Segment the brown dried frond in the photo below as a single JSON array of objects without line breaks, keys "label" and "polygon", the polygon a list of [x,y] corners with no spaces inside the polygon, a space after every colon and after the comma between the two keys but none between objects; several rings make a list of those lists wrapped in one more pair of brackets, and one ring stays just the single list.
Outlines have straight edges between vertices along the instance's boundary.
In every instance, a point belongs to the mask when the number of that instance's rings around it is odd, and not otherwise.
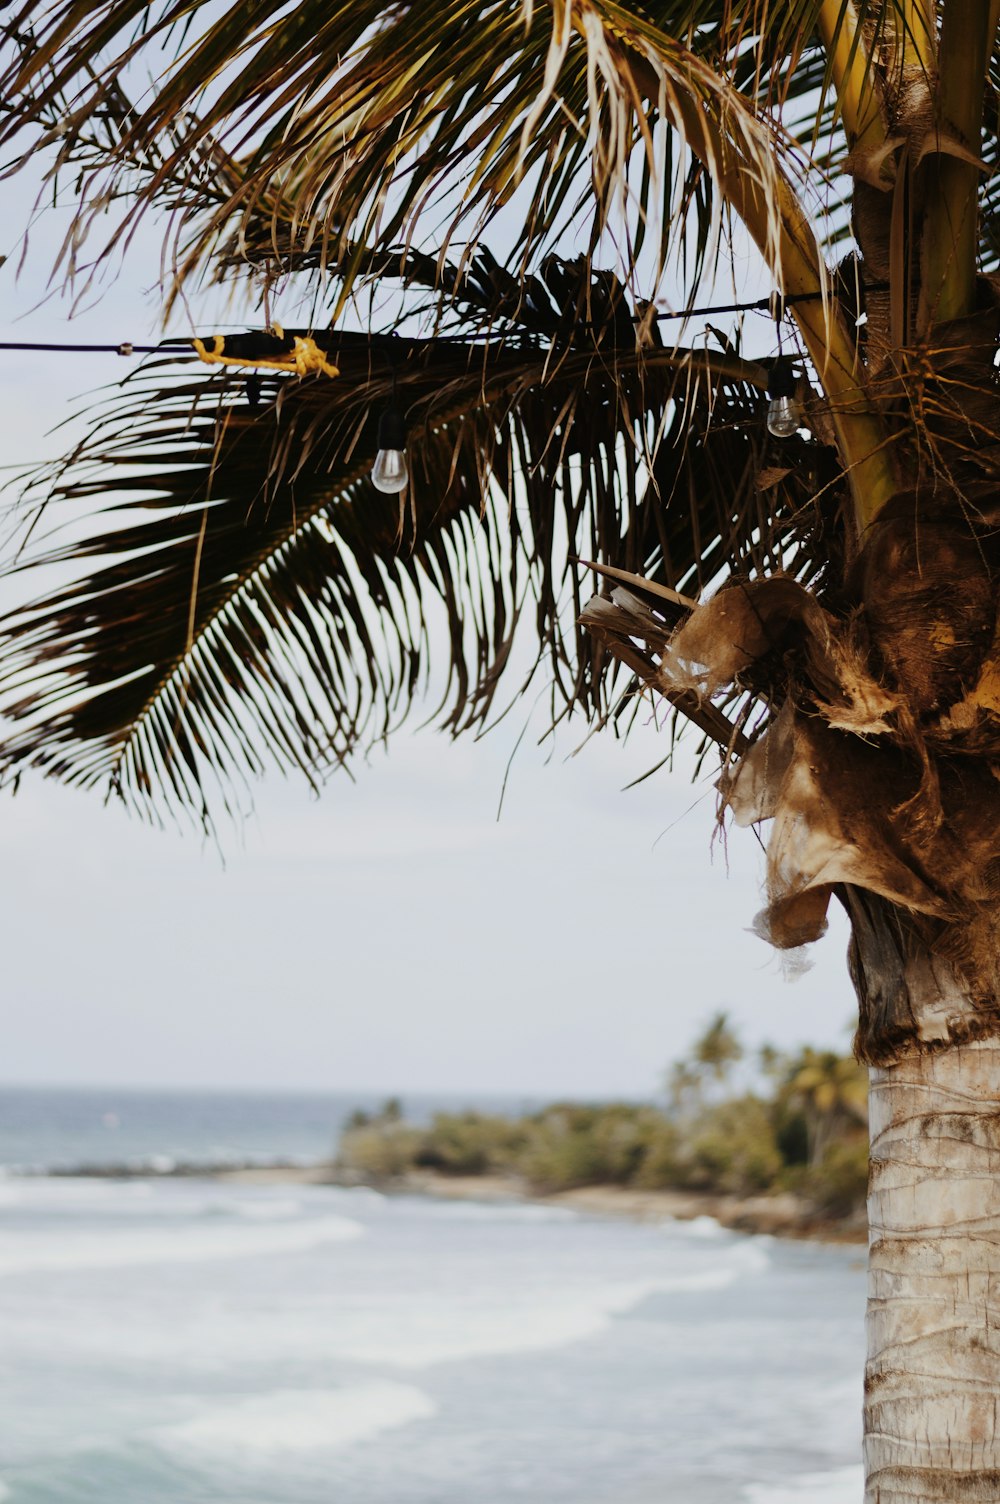
[{"label": "brown dried frond", "polygon": [[[767,904],[756,927],[781,950],[795,950],[824,932],[828,902],[835,892],[857,907],[862,924],[890,905],[912,940],[884,961],[895,981],[875,984],[870,945],[860,1048],[873,1059],[904,1037],[929,1041],[996,1026],[1000,993],[1000,951],[995,914],[1000,892],[1000,542],[991,508],[969,508],[961,496],[934,490],[898,494],[870,529],[836,612],[799,583],[785,576],[733,581],[689,614],[664,643],[663,622],[647,633],[645,612],[632,612],[626,628],[645,643],[646,678],[670,697],[693,696],[700,714],[739,691],[765,699],[774,713],[765,733],[742,749],[731,746],[719,792],[739,824],[772,821],[767,847]],[[900,979],[917,941],[955,970],[972,996],[973,1015],[943,1019],[920,1010]]]}]

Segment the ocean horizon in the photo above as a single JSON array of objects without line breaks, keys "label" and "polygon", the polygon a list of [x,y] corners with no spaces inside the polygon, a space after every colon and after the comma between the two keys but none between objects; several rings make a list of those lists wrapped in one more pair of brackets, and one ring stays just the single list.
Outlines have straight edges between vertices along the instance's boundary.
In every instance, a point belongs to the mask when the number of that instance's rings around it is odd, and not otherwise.
[{"label": "ocean horizon", "polygon": [[0,1174],[74,1173],[84,1169],[166,1172],[178,1167],[272,1164],[311,1164],[327,1160],[334,1154],[341,1129],[353,1111],[374,1112],[395,1096],[413,1122],[428,1122],[435,1111],[476,1110],[514,1115],[544,1104],[526,1094],[318,1091],[273,1089],[92,1086],[0,1086]]}]

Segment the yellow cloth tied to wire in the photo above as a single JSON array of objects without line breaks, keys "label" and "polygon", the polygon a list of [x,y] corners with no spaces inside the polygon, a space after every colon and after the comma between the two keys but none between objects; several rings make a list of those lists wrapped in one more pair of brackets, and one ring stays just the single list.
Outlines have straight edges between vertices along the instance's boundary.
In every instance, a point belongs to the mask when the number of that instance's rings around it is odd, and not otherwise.
[{"label": "yellow cloth tied to wire", "polygon": [[[225,354],[226,336],[214,335],[211,348],[201,338],[194,338],[192,344],[200,359],[206,363],[282,371],[300,376],[319,373],[332,377],[340,375],[338,367],[327,359],[326,351],[322,351],[311,336],[293,336],[293,349],[271,356],[251,357],[244,354]],[[279,339],[285,339],[283,328],[275,323],[269,332]]]}]

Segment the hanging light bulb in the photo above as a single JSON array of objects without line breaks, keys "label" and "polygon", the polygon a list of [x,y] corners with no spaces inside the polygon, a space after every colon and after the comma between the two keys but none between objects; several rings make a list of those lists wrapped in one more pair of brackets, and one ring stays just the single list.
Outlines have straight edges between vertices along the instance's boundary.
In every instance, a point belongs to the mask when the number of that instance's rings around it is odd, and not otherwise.
[{"label": "hanging light bulb", "polygon": [[786,356],[779,355],[771,365],[767,388],[769,400],[766,422],[767,429],[775,438],[787,438],[795,434],[801,425],[801,414],[794,396],[796,381],[791,362]]},{"label": "hanging light bulb", "polygon": [[397,494],[405,489],[409,478],[405,452],[406,438],[405,420],[398,406],[393,403],[380,415],[378,430],[378,449],[370,477],[376,489],[386,494]]}]

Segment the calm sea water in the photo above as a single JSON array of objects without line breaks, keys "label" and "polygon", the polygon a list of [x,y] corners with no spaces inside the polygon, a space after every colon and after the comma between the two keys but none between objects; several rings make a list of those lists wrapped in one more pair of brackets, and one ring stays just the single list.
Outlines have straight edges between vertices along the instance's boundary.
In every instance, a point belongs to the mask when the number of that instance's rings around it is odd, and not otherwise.
[{"label": "calm sea water", "polygon": [[[264,1186],[159,1177],[127,1181],[8,1176],[0,1181],[0,1497],[10,1504],[707,1504],[860,1504],[859,1426],[864,1280],[858,1252],[732,1236],[710,1222],[640,1226],[531,1205],[455,1204],[341,1188]],[[142,1152],[190,1154],[190,1113]],[[52,1148],[21,1127],[17,1163],[39,1163]],[[224,1143],[240,1158],[247,1140],[233,1129],[204,1146],[208,1158]],[[270,1144],[259,1122],[260,1153],[293,1152]],[[310,1153],[300,1119],[297,1153]]]},{"label": "calm sea water", "polygon": [[[377,1095],[225,1091],[143,1091],[118,1088],[54,1089],[0,1087],[0,1172],[67,1171],[84,1167],[165,1170],[177,1165],[267,1164],[275,1162],[314,1163],[331,1156],[343,1123],[353,1110],[377,1111],[385,1099]],[[406,1116],[420,1123],[434,1111],[476,1107],[480,1110],[515,1113],[533,1105],[528,1099],[497,1097],[468,1098],[418,1095],[405,1098]]]}]

